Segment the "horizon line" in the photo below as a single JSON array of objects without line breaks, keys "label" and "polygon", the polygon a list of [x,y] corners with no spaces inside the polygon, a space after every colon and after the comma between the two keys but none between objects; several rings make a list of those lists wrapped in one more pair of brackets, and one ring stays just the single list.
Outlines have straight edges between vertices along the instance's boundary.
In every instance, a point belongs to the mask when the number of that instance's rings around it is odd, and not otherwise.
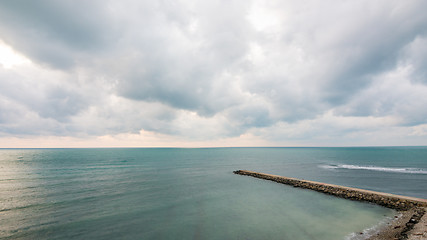
[{"label": "horizon line", "polygon": [[217,146],[195,147],[186,147],[170,146],[166,147],[162,146],[157,147],[153,146],[147,147],[142,146],[140,147],[136,147],[132,146],[128,147],[121,146],[115,147],[0,147],[1,150],[6,149],[213,149],[218,148],[216,149],[223,148],[390,148],[419,147],[427,147],[427,145],[364,145],[360,146],[352,145],[346,146]]}]

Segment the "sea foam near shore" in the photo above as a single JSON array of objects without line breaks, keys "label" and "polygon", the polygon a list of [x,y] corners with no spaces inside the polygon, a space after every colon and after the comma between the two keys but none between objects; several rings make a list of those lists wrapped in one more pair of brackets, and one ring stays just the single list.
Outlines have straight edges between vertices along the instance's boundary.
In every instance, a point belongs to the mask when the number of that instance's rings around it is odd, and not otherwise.
[{"label": "sea foam near shore", "polygon": [[[396,217],[391,216],[387,216],[379,222],[373,226],[367,228],[362,231],[358,232],[354,232],[350,234],[345,237],[345,240],[365,240],[370,238],[376,235],[382,231],[383,231],[389,227],[395,218]],[[397,213],[394,215],[398,218],[402,216],[402,214],[401,213]]]}]

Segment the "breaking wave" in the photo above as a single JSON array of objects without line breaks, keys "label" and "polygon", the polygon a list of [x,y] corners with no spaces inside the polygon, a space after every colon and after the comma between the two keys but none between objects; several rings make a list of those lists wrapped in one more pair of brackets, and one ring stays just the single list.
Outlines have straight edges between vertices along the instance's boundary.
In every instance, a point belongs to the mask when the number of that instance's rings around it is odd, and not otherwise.
[{"label": "breaking wave", "polygon": [[361,170],[379,171],[384,172],[401,173],[416,174],[427,174],[427,170],[426,169],[416,168],[394,168],[388,167],[370,166],[350,165],[344,164],[340,164],[342,165],[321,165],[320,167],[327,169],[340,169]]}]

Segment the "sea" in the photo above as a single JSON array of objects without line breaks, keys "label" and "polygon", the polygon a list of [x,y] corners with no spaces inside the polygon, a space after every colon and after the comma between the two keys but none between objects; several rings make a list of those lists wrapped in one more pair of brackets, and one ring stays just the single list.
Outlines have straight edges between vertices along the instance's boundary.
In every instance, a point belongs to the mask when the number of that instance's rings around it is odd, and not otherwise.
[{"label": "sea", "polygon": [[303,240],[366,239],[398,214],[396,211],[368,203],[353,201],[260,179],[233,174],[233,170],[248,170],[414,197],[427,198],[427,147],[345,147],[339,148],[115,148],[93,149],[0,149],[0,239],[276,239]]}]

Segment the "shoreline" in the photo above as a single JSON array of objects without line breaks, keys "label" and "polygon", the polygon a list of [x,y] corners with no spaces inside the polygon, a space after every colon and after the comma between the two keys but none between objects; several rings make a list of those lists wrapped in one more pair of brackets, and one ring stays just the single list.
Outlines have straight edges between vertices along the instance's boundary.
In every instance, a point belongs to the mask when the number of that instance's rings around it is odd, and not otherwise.
[{"label": "shoreline", "polygon": [[395,216],[395,219],[384,226],[373,236],[366,238],[370,240],[407,239],[414,240],[418,240],[427,239],[427,199],[417,198],[367,190],[342,186],[337,185],[286,177],[244,170],[238,170],[233,172],[234,174],[250,176],[262,179],[306,189],[312,190],[347,199],[356,201],[369,202],[385,207],[397,210],[400,216]]},{"label": "shoreline", "polygon": [[395,218],[382,227],[373,235],[368,237],[366,240],[378,240],[401,239],[418,240],[427,239],[427,231],[426,227],[427,225],[427,221],[426,209],[422,208],[415,208],[410,210],[402,211],[398,211],[399,216],[395,216]]}]

